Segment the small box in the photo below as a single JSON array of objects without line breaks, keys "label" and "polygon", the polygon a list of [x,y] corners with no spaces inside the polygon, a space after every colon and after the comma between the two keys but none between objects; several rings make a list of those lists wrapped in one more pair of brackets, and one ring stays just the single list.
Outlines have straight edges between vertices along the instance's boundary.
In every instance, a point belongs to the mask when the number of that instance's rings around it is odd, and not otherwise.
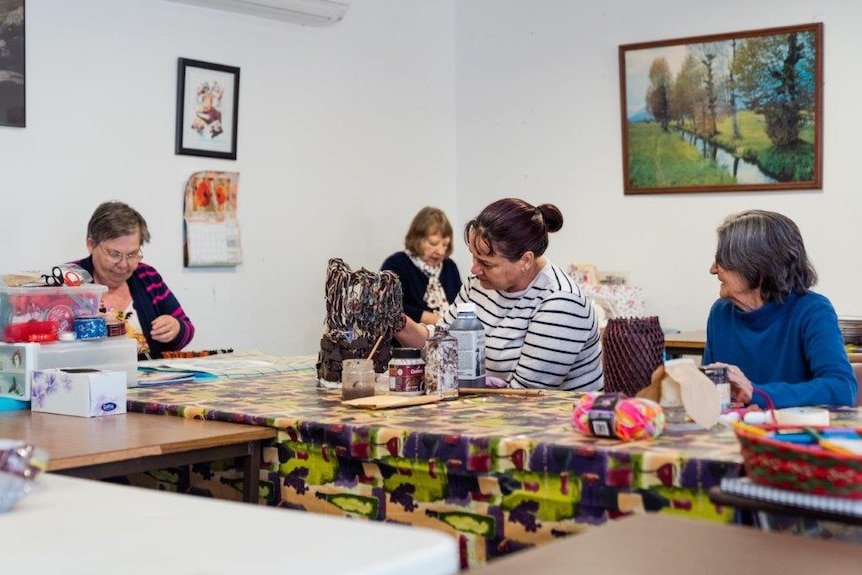
[{"label": "small box", "polygon": [[10,287],[0,284],[0,336],[7,342],[17,341],[8,337],[6,326],[33,321],[42,322],[57,321],[60,331],[72,331],[74,327],[74,318],[79,317],[93,316],[98,314],[102,294],[107,291],[107,287],[99,284],[86,284],[75,287],[64,286],[50,287]]},{"label": "small box", "polygon": [[35,412],[44,412],[85,417],[122,414],[126,413],[126,372],[108,371],[80,368],[40,370],[34,370],[31,385],[31,410]]}]

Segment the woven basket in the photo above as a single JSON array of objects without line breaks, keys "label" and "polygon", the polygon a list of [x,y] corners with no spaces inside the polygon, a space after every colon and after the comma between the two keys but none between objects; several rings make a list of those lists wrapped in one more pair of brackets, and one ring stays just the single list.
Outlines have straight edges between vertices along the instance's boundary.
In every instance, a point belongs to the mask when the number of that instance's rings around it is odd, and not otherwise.
[{"label": "woven basket", "polygon": [[[754,483],[796,491],[862,500],[862,456],[847,455],[826,451],[818,447],[784,442],[751,432],[739,427],[733,427],[740,444],[746,473]],[[798,426],[779,426],[763,426],[764,430],[798,429]],[[862,429],[856,429],[857,433],[862,433]]]}]

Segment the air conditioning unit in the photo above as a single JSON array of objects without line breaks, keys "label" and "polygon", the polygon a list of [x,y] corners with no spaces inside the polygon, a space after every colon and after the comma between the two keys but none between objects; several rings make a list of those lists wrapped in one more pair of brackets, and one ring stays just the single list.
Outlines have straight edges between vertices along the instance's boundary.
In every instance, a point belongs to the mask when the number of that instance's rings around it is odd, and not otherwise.
[{"label": "air conditioning unit", "polygon": [[210,9],[234,12],[263,18],[279,20],[301,25],[318,26],[326,26],[335,24],[341,21],[350,3],[350,0],[168,0],[174,2],[198,6]]}]

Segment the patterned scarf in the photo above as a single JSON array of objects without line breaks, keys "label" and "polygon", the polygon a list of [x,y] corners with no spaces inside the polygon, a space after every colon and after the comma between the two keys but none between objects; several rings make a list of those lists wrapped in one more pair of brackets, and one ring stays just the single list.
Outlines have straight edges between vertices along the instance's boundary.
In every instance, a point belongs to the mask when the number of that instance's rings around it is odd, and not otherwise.
[{"label": "patterned scarf", "polygon": [[442,263],[436,266],[430,266],[419,257],[410,251],[405,251],[415,266],[428,277],[428,285],[423,299],[430,309],[436,313],[438,313],[447,308],[449,304],[445,292],[439,279],[440,274],[442,270]]}]

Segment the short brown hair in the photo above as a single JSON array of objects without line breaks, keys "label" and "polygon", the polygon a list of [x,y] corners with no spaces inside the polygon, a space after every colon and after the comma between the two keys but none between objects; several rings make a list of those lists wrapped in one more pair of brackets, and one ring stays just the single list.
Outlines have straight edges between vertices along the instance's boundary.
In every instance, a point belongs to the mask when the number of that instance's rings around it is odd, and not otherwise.
[{"label": "short brown hair", "polygon": [[99,205],[92,215],[88,225],[87,232],[88,238],[92,239],[95,244],[99,244],[105,241],[139,232],[141,245],[148,243],[150,239],[150,234],[145,219],[138,211],[122,202],[116,201],[109,201]]},{"label": "short brown hair", "polygon": [[414,216],[404,240],[405,249],[421,257],[422,241],[431,235],[438,234],[444,238],[451,239],[445,254],[446,258],[450,257],[454,250],[453,239],[453,229],[444,212],[438,208],[425,206]]}]

